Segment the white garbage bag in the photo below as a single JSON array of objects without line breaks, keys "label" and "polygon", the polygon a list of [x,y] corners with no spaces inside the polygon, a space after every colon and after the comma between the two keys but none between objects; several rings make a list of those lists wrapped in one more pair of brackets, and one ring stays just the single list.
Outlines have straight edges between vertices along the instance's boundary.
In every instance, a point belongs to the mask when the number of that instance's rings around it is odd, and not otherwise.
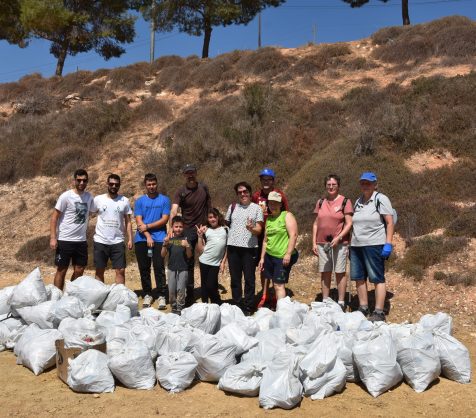
[{"label": "white garbage bag", "polygon": [[160,328],[156,341],[156,349],[159,355],[164,355],[175,352],[185,351],[190,352],[195,344],[196,345],[206,334],[206,333],[197,328],[185,327],[177,325],[169,325]]},{"label": "white garbage bag", "polygon": [[358,311],[352,312],[347,312],[340,316],[336,318],[337,323],[340,331],[349,331],[354,332],[359,330],[363,323],[369,322],[365,317],[362,312]]},{"label": "white garbage bag", "polygon": [[151,307],[148,308],[144,308],[139,311],[139,314],[145,324],[153,326],[158,325],[159,320],[161,317],[167,315],[155,308]]},{"label": "white garbage bag", "polygon": [[162,355],[157,359],[156,366],[156,377],[162,387],[167,390],[173,393],[181,392],[190,386],[194,379],[198,363],[194,356],[190,352],[174,352]]},{"label": "white garbage bag", "polygon": [[433,314],[427,314],[422,316],[418,324],[422,327],[431,331],[435,331],[437,330],[445,333],[452,336],[452,317],[446,313],[440,312]]},{"label": "white garbage bag", "polygon": [[41,274],[39,268],[37,267],[24,279],[14,288],[9,298],[8,303],[13,314],[17,315],[16,309],[28,306],[37,305],[47,300],[47,295],[45,286],[41,278]]},{"label": "white garbage bag", "polygon": [[437,379],[441,372],[440,360],[434,345],[434,339],[432,333],[427,330],[417,330],[410,335],[397,340],[397,360],[402,370],[405,379],[410,386],[418,393],[423,392],[433,381]]},{"label": "white garbage bag", "polygon": [[319,338],[311,347],[309,353],[301,360],[299,365],[300,373],[300,379],[303,385],[305,395],[310,396],[313,400],[318,399],[322,399],[342,390],[344,388],[346,380],[346,369],[343,363],[337,355],[336,338],[332,333]]},{"label": "white garbage bag", "polygon": [[10,329],[4,324],[0,320],[0,352],[5,350],[7,349],[7,345],[6,345],[11,333]]},{"label": "white garbage bag", "polygon": [[16,286],[8,286],[0,290],[0,315],[7,314],[10,312],[10,306],[8,303],[8,301],[15,287]]},{"label": "white garbage bag", "polygon": [[53,284],[49,284],[45,286],[45,287],[47,295],[47,300],[50,301],[56,301],[61,299],[63,295],[63,292]]},{"label": "white garbage bag", "polygon": [[215,304],[195,303],[191,307],[183,309],[181,313],[181,322],[187,323],[193,327],[198,328],[209,334],[214,334],[220,329],[220,321],[221,315],[219,306]]},{"label": "white garbage bag", "polygon": [[440,359],[442,375],[449,379],[464,384],[470,383],[471,379],[471,363],[468,349],[459,341],[450,335],[444,332],[436,330],[434,333],[434,341]]},{"label": "white garbage bag", "polygon": [[266,365],[273,360],[273,358],[279,353],[286,352],[286,335],[279,327],[274,329],[270,329],[266,331],[261,331],[256,335],[256,339],[259,341],[258,345],[242,355],[241,361],[250,361]]},{"label": "white garbage bag", "polygon": [[292,345],[297,346],[306,346],[313,343],[319,335],[317,329],[313,326],[306,325],[302,325],[298,327],[288,328],[286,331],[286,342]]},{"label": "white garbage bag", "polygon": [[336,343],[337,353],[338,358],[342,361],[346,369],[346,382],[359,382],[360,380],[358,373],[358,369],[353,359],[353,355],[352,351],[355,339],[355,335],[351,332],[341,331],[336,331],[334,334]]},{"label": "white garbage bag", "polygon": [[218,382],[221,377],[225,373],[226,369],[232,365],[236,364],[236,347],[211,335],[205,335],[192,349],[192,353],[198,363],[197,370],[197,375],[201,381]]},{"label": "white garbage bag", "polygon": [[95,349],[90,349],[81,353],[74,359],[69,359],[67,384],[74,392],[91,393],[113,392],[115,387],[114,378],[108,367],[108,360],[107,355]]},{"label": "white garbage bag", "polygon": [[288,296],[287,297],[279,299],[277,303],[276,311],[269,323],[269,328],[280,328],[285,331],[289,328],[295,327],[299,327],[303,322],[304,318],[309,310],[308,306],[302,303],[296,301],[292,301]]},{"label": "white garbage bag", "polygon": [[263,373],[266,366],[252,362],[242,362],[228,368],[220,379],[218,385],[219,389],[227,392],[239,394],[243,396],[255,397],[259,395],[259,391],[263,376]]},{"label": "white garbage bag", "polygon": [[98,309],[102,304],[108,295],[109,293],[110,287],[106,285],[102,282],[90,276],[82,276],[72,281],[66,281],[65,288],[65,293],[70,296],[76,296],[87,308],[94,309]]},{"label": "white garbage bag", "polygon": [[224,327],[217,332],[216,337],[220,339],[224,339],[236,347],[236,355],[239,355],[250,350],[252,347],[257,346],[259,341],[256,338],[248,336],[245,331],[243,331],[237,323],[230,323]]},{"label": "white garbage bag", "polygon": [[18,308],[17,311],[21,318],[29,325],[33,323],[37,324],[40,328],[45,329],[49,329],[53,328],[53,323],[49,320],[51,311],[56,302],[52,300],[44,302],[37,305]]},{"label": "white garbage bag", "polygon": [[255,318],[251,317],[246,317],[246,316],[236,320],[235,322],[245,333],[251,337],[254,337],[260,330],[260,328]]},{"label": "white garbage bag", "polygon": [[124,346],[122,352],[110,358],[108,362],[109,368],[113,374],[122,384],[128,388],[150,390],[154,388],[156,381],[155,370],[149,350],[145,344],[139,341],[133,342],[131,341]]},{"label": "white garbage bag", "polygon": [[360,378],[372,396],[376,397],[383,393],[397,384],[402,380],[403,376],[401,369],[397,361],[397,351],[389,332],[367,332],[366,339],[362,339],[355,342],[353,349],[354,360],[358,368]]},{"label": "white garbage bag", "polygon": [[220,305],[220,313],[221,317],[220,322],[220,329],[231,323],[235,322],[239,319],[246,318],[242,310],[238,306],[229,304],[228,303],[224,303]]},{"label": "white garbage bag", "polygon": [[7,317],[7,315],[1,315],[1,323],[7,327],[10,331],[8,336],[3,345],[4,345],[6,349],[13,350],[17,341],[19,340],[28,326],[21,318]]},{"label": "white garbage bag", "polygon": [[61,334],[58,330],[52,329],[41,329],[35,324],[31,324],[24,330],[23,334],[15,345],[14,352],[17,357],[17,363],[26,367],[33,371],[34,375],[38,375],[47,369],[55,365],[56,348],[55,341],[62,338]]},{"label": "white garbage bag", "polygon": [[128,341],[142,341],[146,345],[149,350],[153,362],[157,357],[156,340],[159,332],[159,328],[146,325],[140,322],[140,318],[139,321],[131,321],[133,324],[130,329],[129,334]]},{"label": "white garbage bag", "polygon": [[71,318],[65,318],[59,325],[58,329],[64,337],[64,344],[65,348],[79,348],[86,349],[105,342],[105,334],[98,328],[96,322],[89,318],[81,318],[77,319]]},{"label": "white garbage bag", "polygon": [[123,348],[129,339],[130,337],[130,330],[134,324],[129,321],[119,325],[114,326],[109,328],[106,337],[106,341],[107,353],[108,357],[113,357],[113,356],[121,353]]},{"label": "white garbage bag", "polygon": [[107,297],[103,303],[101,309],[108,311],[115,311],[118,305],[124,305],[130,308],[131,314],[132,316],[136,316],[138,311],[138,298],[134,291],[130,290],[123,284],[114,284],[110,286],[110,291]]},{"label": "white garbage bag", "polygon": [[270,328],[269,324],[271,319],[274,315],[274,312],[267,308],[260,308],[253,316],[253,317],[257,323],[260,331],[265,331],[269,329]]},{"label": "white garbage bag", "polygon": [[84,305],[77,297],[65,295],[60,300],[56,301],[49,314],[48,321],[52,322],[55,327],[58,327],[62,320],[66,318],[72,318],[76,319],[81,318],[85,315],[86,309]]},{"label": "white garbage bag", "polygon": [[96,319],[97,326],[101,329],[103,333],[107,336],[109,329],[117,325],[123,324],[131,319],[131,311],[129,307],[125,305],[117,305],[115,311],[102,311]]},{"label": "white garbage bag", "polygon": [[259,393],[259,400],[260,406],[266,409],[277,407],[285,409],[290,409],[298,405],[302,398],[303,387],[297,376],[297,360],[295,355],[288,352],[277,354],[264,371]]}]

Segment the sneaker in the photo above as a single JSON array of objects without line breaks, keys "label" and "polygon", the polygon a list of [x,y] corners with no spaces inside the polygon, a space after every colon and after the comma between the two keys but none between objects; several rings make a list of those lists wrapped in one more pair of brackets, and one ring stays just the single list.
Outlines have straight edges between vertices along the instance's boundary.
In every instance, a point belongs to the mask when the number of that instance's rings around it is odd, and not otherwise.
[{"label": "sneaker", "polygon": [[161,296],[158,299],[158,309],[161,310],[165,310],[166,308],[166,301],[165,297]]},{"label": "sneaker", "polygon": [[257,309],[264,307],[265,303],[266,305],[267,299],[267,295],[263,295],[260,301],[257,306]]},{"label": "sneaker", "polygon": [[181,313],[181,310],[176,309],[172,309],[171,313],[174,314],[179,315],[180,317]]},{"label": "sneaker", "polygon": [[378,312],[374,311],[370,317],[368,319],[369,321],[374,322],[385,322],[386,318],[385,319],[385,314],[382,312]]},{"label": "sneaker", "polygon": [[150,295],[146,295],[143,299],[142,309],[143,308],[147,308],[151,307],[152,303],[153,303],[153,299]]},{"label": "sneaker", "polygon": [[366,317],[370,316],[369,315],[369,311],[368,308],[363,308],[359,306],[358,311],[359,311]]}]

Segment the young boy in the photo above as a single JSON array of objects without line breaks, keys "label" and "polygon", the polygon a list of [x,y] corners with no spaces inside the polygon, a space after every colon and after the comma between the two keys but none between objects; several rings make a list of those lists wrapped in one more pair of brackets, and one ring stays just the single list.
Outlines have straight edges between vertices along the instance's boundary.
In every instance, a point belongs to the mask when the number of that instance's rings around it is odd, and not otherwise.
[{"label": "young boy", "polygon": [[192,247],[184,235],[184,223],[181,216],[174,216],[171,223],[173,236],[170,238],[167,236],[164,241],[161,251],[161,256],[164,257],[169,253],[168,266],[167,265],[168,276],[169,302],[172,308],[172,313],[180,314],[185,305],[187,280],[188,280],[188,260],[193,256],[192,251]]}]

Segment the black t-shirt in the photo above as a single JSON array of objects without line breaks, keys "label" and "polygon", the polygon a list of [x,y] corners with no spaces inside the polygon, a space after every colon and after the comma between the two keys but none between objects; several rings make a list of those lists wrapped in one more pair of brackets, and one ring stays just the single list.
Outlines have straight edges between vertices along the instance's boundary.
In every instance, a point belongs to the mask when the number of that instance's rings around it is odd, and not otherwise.
[{"label": "black t-shirt", "polygon": [[169,255],[168,265],[168,269],[174,271],[184,271],[188,270],[188,266],[186,252],[186,248],[182,246],[182,240],[187,238],[183,235],[171,238],[167,247]]},{"label": "black t-shirt", "polygon": [[190,228],[200,224],[205,224],[206,222],[208,209],[211,207],[211,200],[208,188],[204,183],[199,182],[196,188],[190,189],[184,186],[177,190],[173,199],[173,204],[177,204],[181,209],[185,228]]}]

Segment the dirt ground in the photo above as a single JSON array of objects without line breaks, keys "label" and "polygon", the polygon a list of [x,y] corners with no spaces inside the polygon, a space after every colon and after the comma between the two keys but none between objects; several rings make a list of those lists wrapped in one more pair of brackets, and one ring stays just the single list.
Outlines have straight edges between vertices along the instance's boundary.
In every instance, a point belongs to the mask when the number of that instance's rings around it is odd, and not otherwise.
[{"label": "dirt ground", "polygon": [[[146,416],[206,416],[210,417],[231,416],[316,416],[331,417],[350,413],[355,417],[438,416],[466,417],[474,416],[473,407],[476,401],[475,383],[463,385],[441,378],[424,393],[417,394],[404,382],[376,399],[368,394],[363,386],[349,383],[343,392],[321,401],[313,401],[305,397],[299,406],[290,411],[278,410],[267,411],[260,408],[258,398],[248,398],[229,395],[217,389],[215,384],[198,382],[181,394],[170,394],[158,385],[151,391],[137,391],[118,386],[113,394],[76,394],[57,378],[55,368],[36,377],[28,368],[16,365],[14,353],[6,351],[0,354],[0,395],[0,417],[26,417],[45,415],[60,417],[76,416],[114,417],[135,415]],[[390,313],[387,319],[392,322],[417,321],[423,313],[434,313],[441,310],[451,313],[454,320],[454,335],[470,349],[473,370],[476,363],[476,339],[474,291],[461,288],[448,288],[435,281],[416,284],[390,271],[389,280]],[[312,260],[304,259],[295,266],[290,285],[295,299],[305,302],[311,302],[320,290]],[[132,264],[128,269],[127,285],[133,289],[140,289],[137,267]],[[9,274],[2,272],[0,287],[19,282],[25,274],[17,272]],[[42,266],[42,272],[45,283],[51,283],[54,271],[51,267]],[[228,276],[221,279],[226,290],[221,299],[229,298]],[[113,276],[108,272],[106,283],[112,283]]]}]

